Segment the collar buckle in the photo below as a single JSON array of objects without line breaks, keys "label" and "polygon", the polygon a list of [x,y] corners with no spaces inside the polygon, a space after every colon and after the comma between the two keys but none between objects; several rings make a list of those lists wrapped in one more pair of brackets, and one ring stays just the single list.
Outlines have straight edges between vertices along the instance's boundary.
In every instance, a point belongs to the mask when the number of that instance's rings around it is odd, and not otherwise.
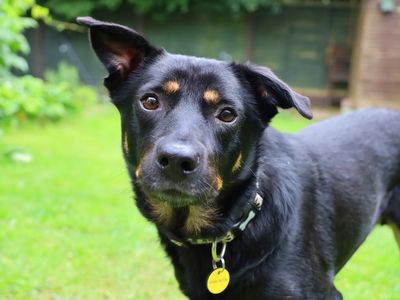
[{"label": "collar buckle", "polygon": [[263,203],[263,198],[257,193],[253,201],[246,204],[244,211],[241,218],[238,223],[235,224],[234,227],[235,230],[244,231],[253,218],[255,217],[258,211],[260,211]]}]

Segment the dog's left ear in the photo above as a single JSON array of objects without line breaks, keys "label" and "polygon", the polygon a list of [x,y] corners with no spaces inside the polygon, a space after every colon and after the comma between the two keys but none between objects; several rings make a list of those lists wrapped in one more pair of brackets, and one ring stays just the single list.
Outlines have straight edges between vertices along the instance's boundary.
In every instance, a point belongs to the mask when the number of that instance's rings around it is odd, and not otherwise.
[{"label": "dog's left ear", "polygon": [[123,25],[100,21],[90,17],[77,17],[77,23],[89,27],[89,35],[92,46],[99,59],[110,73],[104,82],[105,86],[111,91],[126,79],[140,64],[146,58],[150,56],[155,56],[161,53],[162,50],[153,46],[141,35],[135,31]]},{"label": "dog's left ear", "polygon": [[271,70],[267,68],[249,64],[234,64],[233,66],[239,76],[243,76],[248,82],[258,98],[264,107],[268,107],[274,110],[272,116],[277,112],[276,107],[287,109],[288,108],[294,108],[304,117],[308,119],[312,119],[313,115],[311,111],[309,98],[301,95],[292,90],[289,86],[276,76]]}]

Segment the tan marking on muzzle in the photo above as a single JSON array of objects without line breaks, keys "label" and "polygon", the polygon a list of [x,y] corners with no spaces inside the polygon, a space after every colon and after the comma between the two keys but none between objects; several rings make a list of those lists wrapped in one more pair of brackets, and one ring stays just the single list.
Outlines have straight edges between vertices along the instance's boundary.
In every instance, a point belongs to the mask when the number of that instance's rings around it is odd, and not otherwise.
[{"label": "tan marking on muzzle", "polygon": [[223,185],[223,181],[220,175],[217,175],[215,179],[215,185],[217,190],[220,191],[222,189]]},{"label": "tan marking on muzzle", "polygon": [[152,216],[161,224],[167,225],[171,222],[173,215],[173,211],[172,207],[168,204],[164,202],[160,202],[155,200],[150,199],[148,202],[150,206]]},{"label": "tan marking on muzzle", "polygon": [[143,152],[143,155],[141,155],[141,158],[138,164],[138,166],[135,171],[135,174],[137,178],[140,178],[142,175],[142,167],[143,163],[146,159],[150,152],[146,150],[146,151]]},{"label": "tan marking on muzzle", "polygon": [[189,207],[188,216],[184,225],[184,231],[188,234],[199,234],[203,228],[204,229],[211,228],[213,224],[213,220],[219,215],[216,209],[212,207],[206,207],[194,205]]},{"label": "tan marking on muzzle", "polygon": [[140,162],[139,165],[135,171],[135,174],[137,178],[141,178],[140,177],[142,173],[142,169],[141,171],[142,165]]},{"label": "tan marking on muzzle", "polygon": [[128,155],[129,151],[128,137],[126,132],[125,131],[124,136],[123,147],[126,154]]},{"label": "tan marking on muzzle", "polygon": [[217,104],[220,100],[220,96],[217,90],[208,89],[204,92],[203,97],[204,101],[209,104]]},{"label": "tan marking on muzzle", "polygon": [[180,88],[179,82],[175,80],[171,80],[166,82],[165,82],[162,87],[165,93],[170,94],[176,93]]},{"label": "tan marking on muzzle", "polygon": [[232,172],[235,172],[239,170],[242,164],[242,153],[240,152],[238,157],[232,169]]}]

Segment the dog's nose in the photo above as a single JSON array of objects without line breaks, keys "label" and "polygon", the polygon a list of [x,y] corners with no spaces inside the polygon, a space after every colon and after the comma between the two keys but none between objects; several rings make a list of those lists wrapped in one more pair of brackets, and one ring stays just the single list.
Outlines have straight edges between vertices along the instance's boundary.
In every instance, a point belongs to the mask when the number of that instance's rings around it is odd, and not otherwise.
[{"label": "dog's nose", "polygon": [[200,154],[193,145],[187,144],[179,142],[170,142],[159,146],[157,153],[156,162],[158,166],[165,174],[173,179],[179,179],[183,176],[194,172],[198,167],[200,163]]}]

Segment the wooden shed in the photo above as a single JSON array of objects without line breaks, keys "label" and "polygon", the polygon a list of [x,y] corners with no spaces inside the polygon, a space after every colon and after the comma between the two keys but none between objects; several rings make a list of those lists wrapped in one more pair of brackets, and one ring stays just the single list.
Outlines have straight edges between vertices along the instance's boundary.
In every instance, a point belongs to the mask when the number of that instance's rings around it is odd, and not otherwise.
[{"label": "wooden shed", "polygon": [[[349,97],[343,102],[343,106],[351,109],[372,106],[384,106],[400,109],[400,0],[389,0],[388,4],[381,0],[364,0],[361,2],[357,33],[353,45],[352,61]],[[384,13],[385,8],[390,8]],[[390,7],[384,7],[385,3]]]}]

